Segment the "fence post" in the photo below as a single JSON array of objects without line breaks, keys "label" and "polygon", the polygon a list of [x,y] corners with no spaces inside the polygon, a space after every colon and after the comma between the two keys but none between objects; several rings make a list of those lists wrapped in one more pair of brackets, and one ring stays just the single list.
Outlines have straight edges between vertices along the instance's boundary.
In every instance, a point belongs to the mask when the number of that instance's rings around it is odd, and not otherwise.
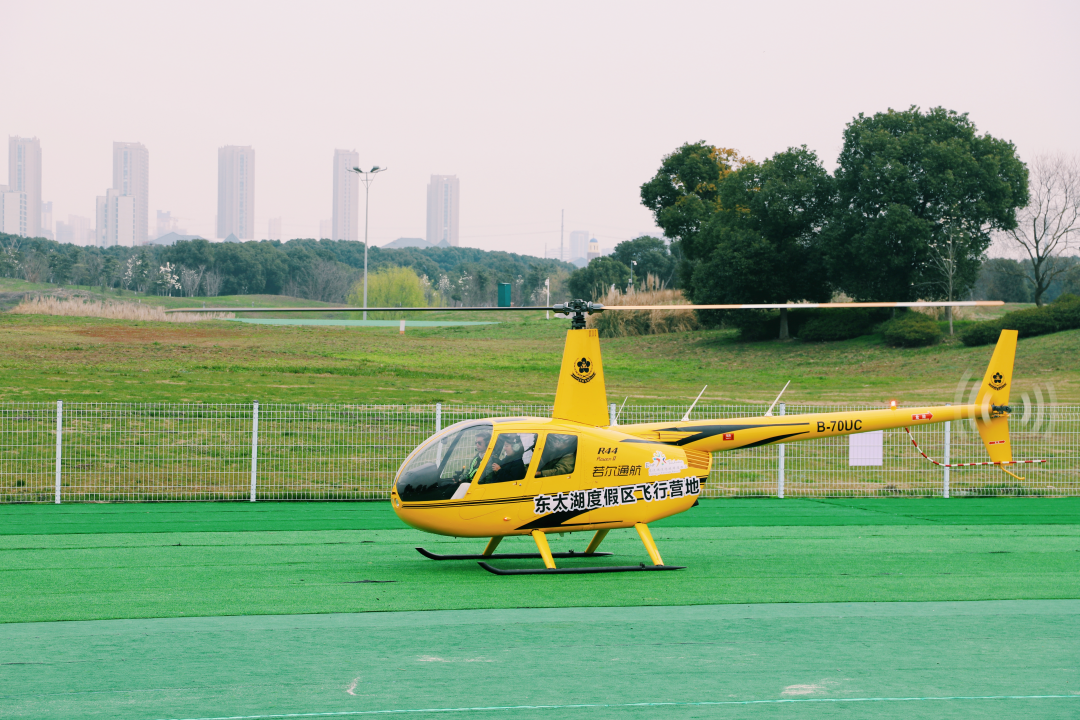
[{"label": "fence post", "polygon": [[436,403],[435,410],[435,433],[439,433],[441,430],[442,420],[441,415],[442,407],[441,403]]},{"label": "fence post", "polygon": [[[944,422],[944,457],[943,464],[945,465],[943,479],[943,497],[947,500],[950,496],[950,469],[948,466],[950,462],[951,428],[951,421]],[[951,403],[946,404],[951,406]]]},{"label": "fence post", "polygon": [[[784,444],[778,445],[778,465],[777,488],[778,498],[783,499],[784,495],[785,469],[785,452],[786,448]],[[786,404],[782,402],[779,405],[778,415],[783,416],[786,410]]]},{"label": "fence post", "polygon": [[609,410],[609,426],[616,426],[616,418],[617,414],[616,403],[611,403]]},{"label": "fence post", "polygon": [[258,448],[258,431],[259,405],[258,401],[253,401],[253,408],[252,436],[251,443],[251,466],[250,489],[250,502],[256,502],[256,488]]},{"label": "fence post", "polygon": [[58,400],[56,408],[56,442],[55,465],[55,504],[61,504],[61,473],[62,451],[62,415],[63,401]]}]

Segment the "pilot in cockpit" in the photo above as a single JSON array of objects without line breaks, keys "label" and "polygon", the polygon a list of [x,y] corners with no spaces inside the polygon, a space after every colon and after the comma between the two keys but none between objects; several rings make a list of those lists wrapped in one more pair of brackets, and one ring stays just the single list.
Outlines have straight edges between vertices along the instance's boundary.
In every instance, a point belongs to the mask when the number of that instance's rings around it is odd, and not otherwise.
[{"label": "pilot in cockpit", "polygon": [[456,479],[465,482],[470,481],[475,475],[480,466],[483,457],[491,437],[491,433],[479,433],[474,440],[475,455],[467,465],[463,466],[462,470],[456,475]]}]

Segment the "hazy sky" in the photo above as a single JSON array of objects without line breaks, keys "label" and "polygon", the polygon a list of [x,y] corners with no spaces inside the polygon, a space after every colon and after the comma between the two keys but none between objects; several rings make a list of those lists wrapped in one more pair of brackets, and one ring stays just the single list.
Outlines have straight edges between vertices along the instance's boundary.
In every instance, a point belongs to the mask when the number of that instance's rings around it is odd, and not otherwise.
[{"label": "hazy sky", "polygon": [[425,233],[426,187],[430,174],[456,174],[461,180],[461,244],[535,254],[559,242],[559,213],[565,208],[566,230],[589,229],[606,247],[654,227],[637,188],[654,173],[662,157],[686,141],[706,140],[760,159],[792,145],[807,144],[833,169],[845,123],[858,113],[937,104],[969,114],[981,131],[1014,141],[1025,158],[1046,151],[1079,152],[1077,2],[658,2],[250,2],[1,2],[0,37],[7,68],[0,81],[0,154],[6,174],[7,135],[37,136],[43,153],[43,200],[54,200],[54,220],[94,215],[94,199],[111,184],[111,142],[142,141],[150,152],[150,233],[158,208],[179,215],[188,231],[212,237],[216,209],[217,147],[250,144],[256,151],[255,211],[258,237],[265,237],[269,217],[281,216],[285,237],[311,237],[331,214],[332,160],[334,148],[358,149],[363,163],[390,167],[372,187],[371,236],[373,244]]}]

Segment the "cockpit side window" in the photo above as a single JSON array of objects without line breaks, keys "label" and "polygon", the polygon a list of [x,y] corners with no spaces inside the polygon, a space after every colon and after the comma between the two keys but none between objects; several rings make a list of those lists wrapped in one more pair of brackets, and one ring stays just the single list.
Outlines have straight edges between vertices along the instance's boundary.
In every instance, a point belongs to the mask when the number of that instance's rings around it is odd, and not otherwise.
[{"label": "cockpit side window", "polygon": [[521,480],[525,478],[530,464],[538,435],[534,433],[500,433],[496,438],[491,456],[478,484],[489,484]]},{"label": "cockpit side window", "polygon": [[476,475],[492,435],[492,426],[488,424],[476,424],[440,437],[409,459],[402,469],[397,482],[397,491],[402,501],[418,501],[451,499],[460,485],[471,482]]},{"label": "cockpit side window", "polygon": [[461,431],[452,444],[448,443],[445,451],[447,455],[445,461],[441,463],[440,478],[454,478],[464,482],[470,482],[476,474],[491,438],[491,426],[481,426],[477,428],[471,428]]},{"label": "cockpit side window", "polygon": [[578,439],[577,435],[552,433],[547,435],[538,468],[535,477],[546,477],[571,474],[575,470]]}]

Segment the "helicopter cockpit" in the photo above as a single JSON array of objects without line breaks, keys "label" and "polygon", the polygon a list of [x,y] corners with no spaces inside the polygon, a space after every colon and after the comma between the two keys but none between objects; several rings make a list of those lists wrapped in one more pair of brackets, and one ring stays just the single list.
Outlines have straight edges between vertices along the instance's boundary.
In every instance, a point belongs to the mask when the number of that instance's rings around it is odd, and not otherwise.
[{"label": "helicopter cockpit", "polygon": [[453,499],[461,486],[470,484],[479,469],[493,433],[493,424],[486,421],[468,421],[451,426],[419,448],[402,466],[396,485],[397,494],[402,502],[410,502]]}]

